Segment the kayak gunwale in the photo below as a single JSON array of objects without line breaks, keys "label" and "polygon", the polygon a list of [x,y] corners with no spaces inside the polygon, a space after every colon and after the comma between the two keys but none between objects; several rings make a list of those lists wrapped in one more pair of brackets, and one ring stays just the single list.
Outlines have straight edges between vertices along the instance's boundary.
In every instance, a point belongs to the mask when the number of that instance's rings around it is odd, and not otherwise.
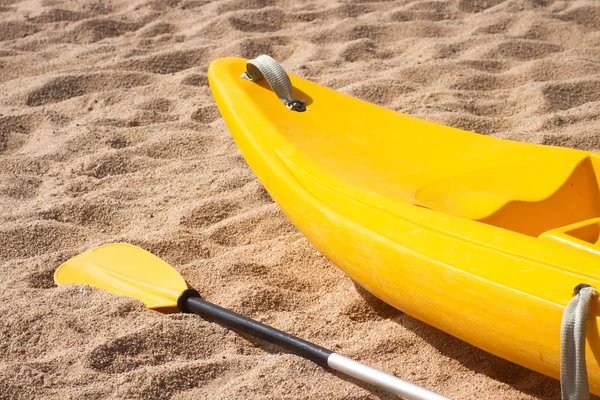
[{"label": "kayak gunwale", "polygon": [[[361,203],[363,206],[376,209],[381,212],[388,214],[405,222],[436,233],[450,237],[454,240],[464,242],[481,247],[485,247],[492,251],[519,259],[523,259],[540,264],[545,267],[561,272],[567,273],[574,276],[583,276],[595,283],[600,281],[599,277],[569,269],[564,266],[545,260],[529,256],[516,251],[494,246],[482,241],[479,241],[428,225],[419,222],[415,219],[409,218],[390,209],[381,207],[377,207],[363,200],[347,195],[338,189],[332,187],[328,187],[329,190],[335,191],[341,196]],[[559,302],[538,296],[532,293],[515,288],[513,289],[559,306],[565,306],[568,302]],[[537,242],[537,238],[533,238],[523,234],[499,227],[493,227],[497,229],[501,229],[509,233],[524,236]],[[309,190],[305,189],[307,195],[312,196],[319,202],[325,206],[332,208],[317,197],[311,194]],[[287,169],[293,164],[280,156],[280,158]],[[393,242],[393,238],[380,232],[375,232],[377,233]],[[440,212],[423,206],[415,205],[437,213],[444,214]],[[315,176],[310,174],[305,174],[309,177],[316,180]],[[290,171],[290,176],[295,177],[294,173]],[[471,221],[475,223],[480,223],[477,221]],[[548,245],[545,242],[541,245]],[[566,249],[567,252],[573,249]],[[301,182],[297,182],[302,186]]]}]

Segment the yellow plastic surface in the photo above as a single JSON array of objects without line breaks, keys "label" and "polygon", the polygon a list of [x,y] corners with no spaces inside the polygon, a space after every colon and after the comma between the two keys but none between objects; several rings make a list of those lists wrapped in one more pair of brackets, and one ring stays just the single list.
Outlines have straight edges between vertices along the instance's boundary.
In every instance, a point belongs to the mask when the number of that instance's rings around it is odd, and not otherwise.
[{"label": "yellow plastic surface", "polygon": [[132,297],[141,301],[150,309],[176,307],[178,296],[188,287],[182,277],[168,264],[151,253],[131,244],[117,243],[102,246],[89,250],[70,259],[64,263],[55,271],[54,280],[57,285],[72,284],[87,284],[114,294]]},{"label": "yellow plastic surface", "polygon": [[[308,111],[300,113],[287,110],[264,82],[251,82],[240,77],[245,69],[245,59],[218,59],[209,67],[209,80],[216,102],[243,156],[279,206],[311,243],[367,290],[402,311],[485,350],[516,363],[554,377],[559,377],[559,332],[562,314],[575,286],[583,282],[599,288],[600,262],[597,227],[600,214],[599,155],[577,150],[506,141],[456,129],[395,113],[291,75],[296,97],[306,100]],[[596,298],[591,304],[588,331],[587,359],[592,393],[600,394],[598,303]],[[582,233],[578,224],[593,226]]]}]

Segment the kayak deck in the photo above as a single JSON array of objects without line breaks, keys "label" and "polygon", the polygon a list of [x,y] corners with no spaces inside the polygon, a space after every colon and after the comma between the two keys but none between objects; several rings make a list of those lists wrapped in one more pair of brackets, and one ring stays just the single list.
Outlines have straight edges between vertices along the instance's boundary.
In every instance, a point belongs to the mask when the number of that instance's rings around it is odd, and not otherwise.
[{"label": "kayak deck", "polygon": [[[600,196],[599,189],[600,158],[595,154],[583,151],[507,141],[468,132],[396,113],[342,94],[291,75],[295,97],[306,101],[308,111],[300,113],[287,110],[264,81],[251,82],[240,77],[245,68],[245,59],[221,59],[210,64],[209,79],[216,102],[244,157],[277,203],[308,240],[363,287],[390,304],[430,324],[497,355],[557,378],[560,317],[577,283],[598,284]],[[600,393],[600,370],[593,354],[600,349],[598,338],[588,339],[588,366],[592,391]],[[598,318],[598,309],[594,299],[589,318]]]}]

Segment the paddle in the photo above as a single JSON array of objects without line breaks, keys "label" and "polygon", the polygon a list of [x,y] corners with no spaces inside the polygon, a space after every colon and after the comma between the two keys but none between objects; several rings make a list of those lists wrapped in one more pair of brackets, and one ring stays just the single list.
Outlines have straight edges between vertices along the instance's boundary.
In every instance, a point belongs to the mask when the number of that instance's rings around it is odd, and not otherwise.
[{"label": "paddle", "polygon": [[154,309],[176,307],[182,312],[193,313],[231,328],[244,331],[278,345],[318,364],[338,371],[411,400],[442,400],[447,398],[314,344],[238,314],[202,299],[196,290],[188,288],[182,277],[167,263],[145,250],[130,244],[117,243],[105,245],[89,250],[68,260],[57,269],[54,275],[54,279],[57,285],[72,284],[87,284],[114,294],[129,296],[141,301],[149,308]]}]

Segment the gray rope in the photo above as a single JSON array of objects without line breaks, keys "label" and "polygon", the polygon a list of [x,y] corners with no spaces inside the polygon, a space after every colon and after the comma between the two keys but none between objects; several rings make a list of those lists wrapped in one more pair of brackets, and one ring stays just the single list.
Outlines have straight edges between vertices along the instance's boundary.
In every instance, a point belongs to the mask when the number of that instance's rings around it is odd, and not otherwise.
[{"label": "gray rope", "polygon": [[586,365],[585,351],[586,335],[586,325],[589,305],[592,298],[596,293],[595,289],[589,285],[581,284],[575,288],[575,295],[566,308],[563,315],[561,326],[560,340],[561,350],[561,363],[560,376],[562,395],[562,400],[589,400],[589,386]]},{"label": "gray rope", "polygon": [[241,76],[254,82],[258,81],[264,78],[275,93],[286,106],[288,109],[301,112],[306,110],[304,102],[293,98],[292,93],[292,84],[287,74],[278,62],[268,55],[261,55],[256,58],[247,61],[246,68],[246,72]]}]

